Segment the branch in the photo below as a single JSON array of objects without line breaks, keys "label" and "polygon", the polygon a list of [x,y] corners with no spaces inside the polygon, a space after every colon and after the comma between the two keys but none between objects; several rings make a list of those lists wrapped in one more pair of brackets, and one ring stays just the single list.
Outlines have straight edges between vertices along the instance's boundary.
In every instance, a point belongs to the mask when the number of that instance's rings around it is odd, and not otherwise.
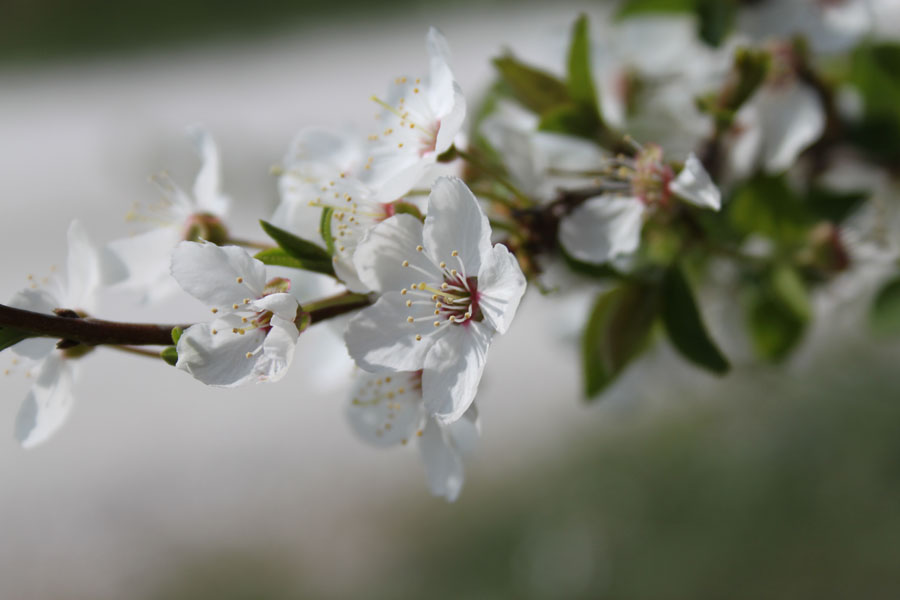
[{"label": "branch", "polygon": [[[133,346],[151,345],[172,346],[171,330],[176,327],[187,329],[191,324],[153,324],[120,322],[78,317],[73,311],[59,309],[57,315],[41,313],[15,308],[0,304],[0,328],[6,327],[31,333],[41,337],[59,338],[68,346],[82,344],[93,346],[100,345]],[[369,305],[371,301],[366,295],[347,292],[335,296],[312,302],[303,307],[312,324],[352,312]]]}]

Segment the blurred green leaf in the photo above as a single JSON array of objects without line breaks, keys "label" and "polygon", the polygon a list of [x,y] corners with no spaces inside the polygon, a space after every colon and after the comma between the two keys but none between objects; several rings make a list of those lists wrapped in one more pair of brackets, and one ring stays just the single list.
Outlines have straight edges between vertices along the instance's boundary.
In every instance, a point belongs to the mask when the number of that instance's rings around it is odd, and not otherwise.
[{"label": "blurred green leaf", "polygon": [[674,266],[667,270],[664,276],[661,291],[661,316],[670,340],[683,356],[697,365],[720,375],[728,372],[730,365],[709,335],[703,321],[690,286],[681,268]]},{"label": "blurred green leaf", "polygon": [[900,44],[863,44],[853,52],[849,74],[849,82],[855,85],[864,100],[865,110],[863,120],[851,130],[850,135],[853,142],[875,157],[883,160],[894,161],[900,160]]},{"label": "blurred green leaf", "polygon": [[595,140],[598,136],[600,124],[595,112],[580,105],[570,104],[564,104],[551,109],[542,114],[538,127],[540,131],[559,133]]},{"label": "blurred green leaf", "polygon": [[743,234],[760,234],[782,243],[792,243],[802,240],[808,228],[814,219],[806,209],[800,197],[789,186],[784,176],[759,175],[750,179],[735,191],[733,198],[729,205],[729,217],[734,227]]},{"label": "blurred green leaf", "polygon": [[281,248],[265,250],[257,254],[256,258],[266,264],[284,266],[327,274],[334,275],[334,271],[331,254],[324,249],[317,245],[264,221],[259,221],[263,229]]},{"label": "blurred green leaf", "polygon": [[736,0],[695,0],[695,9],[699,22],[699,35],[701,39],[711,46],[718,47],[733,30],[739,6]]},{"label": "blurred green leaf", "polygon": [[22,341],[31,337],[37,337],[28,332],[8,327],[2,327],[0,330],[0,351],[4,350]]},{"label": "blurred green leaf", "polygon": [[508,86],[515,99],[528,109],[539,114],[569,102],[570,98],[566,85],[556,77],[541,70],[525,64],[510,56],[505,56],[494,59],[493,63],[498,70],[502,79]]},{"label": "blurred green leaf", "polygon": [[858,191],[845,192],[832,190],[819,185],[812,185],[807,194],[806,203],[810,211],[820,218],[837,224],[841,222],[858,207],[867,196],[866,192]]},{"label": "blurred green leaf", "polygon": [[695,0],[624,0],[619,6],[616,16],[619,19],[649,13],[675,13],[682,12],[687,13],[693,11],[695,6]]},{"label": "blurred green leaf", "polygon": [[582,341],[582,350],[585,392],[588,398],[595,397],[609,385],[647,345],[658,311],[658,289],[646,285],[629,283],[598,296],[584,331]]},{"label": "blurred green leaf", "polygon": [[791,351],[802,338],[812,314],[810,302],[806,286],[796,269],[787,265],[776,265],[756,285],[748,288],[746,304],[748,324],[753,344],[759,356],[773,362],[779,362],[788,356]]},{"label": "blurred green leaf", "polygon": [[573,27],[572,37],[568,55],[568,75],[567,86],[570,97],[576,103],[594,111],[598,122],[600,121],[597,98],[591,66],[591,48],[589,28],[589,22],[587,16],[582,14],[576,21]]},{"label": "blurred green leaf", "polygon": [[872,332],[880,336],[891,336],[900,334],[900,278],[895,278],[883,286],[874,299],[869,315],[869,322]]}]

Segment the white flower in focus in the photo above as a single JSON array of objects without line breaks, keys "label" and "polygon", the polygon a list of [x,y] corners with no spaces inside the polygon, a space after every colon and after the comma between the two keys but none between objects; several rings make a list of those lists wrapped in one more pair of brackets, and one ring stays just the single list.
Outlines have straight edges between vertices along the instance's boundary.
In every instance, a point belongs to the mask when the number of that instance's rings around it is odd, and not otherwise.
[{"label": "white flower in focus", "polygon": [[437,180],[431,191],[425,225],[410,215],[396,215],[377,225],[359,246],[354,259],[361,281],[382,294],[374,305],[361,311],[350,321],[345,336],[349,353],[361,368],[370,371],[423,371],[422,389],[426,408],[442,424],[454,422],[464,414],[473,401],[485,363],[488,348],[494,335],[505,332],[513,318],[527,283],[515,257],[502,244],[491,246],[489,224],[476,199],[460,178],[444,177]]},{"label": "white flower in focus", "polygon": [[299,306],[297,300],[288,292],[290,281],[280,277],[266,282],[266,266],[236,246],[219,246],[209,243],[181,242],[172,254],[171,273],[185,291],[206,304],[216,317],[212,322],[194,325],[185,330],[177,344],[178,360],[176,366],[208,385],[231,387],[251,381],[274,381],[281,378],[292,360],[299,332],[295,322]]},{"label": "white flower in focus", "polygon": [[349,423],[360,438],[374,446],[385,447],[408,443],[412,439],[416,439],[425,468],[430,492],[451,502],[458,497],[464,478],[462,456],[473,448],[479,432],[477,409],[473,403],[460,419],[448,425],[441,424],[427,413],[422,397],[422,371],[385,374],[358,372],[353,385],[351,400],[346,412]]},{"label": "white flower in focus", "polygon": [[192,194],[187,193],[165,176],[154,179],[164,193],[164,199],[149,209],[150,214],[144,215],[133,213],[130,218],[151,223],[153,227],[144,233],[111,242],[108,246],[129,268],[129,277],[122,284],[124,288],[136,290],[143,294],[145,301],[157,301],[178,290],[169,273],[171,251],[180,241],[202,239],[224,243],[227,235],[222,221],[228,211],[230,199],[221,192],[220,159],[214,140],[208,132],[197,126],[188,130],[203,163],[194,182]]},{"label": "white flower in focus", "polygon": [[426,38],[426,47],[429,59],[429,74],[424,77],[398,77],[385,99],[372,97],[384,109],[379,116],[380,132],[369,137],[373,142],[367,163],[365,181],[374,191],[378,202],[391,202],[401,197],[427,176],[431,167],[436,164],[437,157],[451,147],[462,126],[466,112],[465,99],[449,65],[450,53],[446,40],[436,28],[430,28]]},{"label": "white flower in focus", "polygon": [[607,262],[619,256],[632,253],[639,248],[642,226],[649,210],[665,209],[671,202],[673,195],[698,207],[718,211],[721,206],[721,194],[696,156],[690,153],[679,175],[675,176],[669,166],[662,162],[662,151],[658,146],[648,145],[640,149],[635,159],[616,159],[616,178],[607,183],[612,187],[621,185],[621,191],[605,193],[582,202],[560,220],[559,240],[565,251],[578,260],[598,264]]},{"label": "white flower in focus", "polygon": [[[29,370],[35,372],[35,380],[20,409],[15,422],[15,436],[24,448],[30,448],[46,441],[62,426],[69,414],[74,401],[73,386],[77,371],[76,359],[93,349],[82,345],[58,351],[55,339],[38,337],[24,340],[11,348],[15,353],[34,362]],[[109,254],[93,245],[79,221],[73,221],[68,230],[68,252],[65,278],[55,278],[44,288],[35,283],[16,294],[8,304],[13,307],[40,313],[52,313],[57,308],[66,308],[83,315],[96,311],[98,292],[102,286],[112,283],[124,275],[123,270]]]}]

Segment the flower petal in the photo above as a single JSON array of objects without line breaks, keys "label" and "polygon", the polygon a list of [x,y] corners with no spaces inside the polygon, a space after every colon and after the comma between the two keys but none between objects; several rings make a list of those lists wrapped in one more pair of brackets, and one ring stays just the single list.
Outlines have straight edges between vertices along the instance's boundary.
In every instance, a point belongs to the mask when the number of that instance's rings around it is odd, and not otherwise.
[{"label": "flower petal", "polygon": [[95,310],[96,292],[101,283],[101,276],[97,250],[90,239],[83,225],[75,219],[70,225],[67,233],[68,243],[66,290],[65,297],[61,299],[65,304],[64,308],[81,309],[91,313]]},{"label": "flower petal", "polygon": [[253,301],[249,304],[257,311],[269,311],[285,320],[293,322],[297,315],[296,315],[299,304],[296,298],[291,293],[273,293]]},{"label": "flower petal", "polygon": [[526,280],[515,256],[503,244],[496,244],[488,255],[478,276],[478,297],[479,305],[486,319],[497,332],[502,334],[507,330],[514,317],[526,287]]},{"label": "flower petal", "polygon": [[[46,289],[32,289],[28,288],[17,292],[9,302],[11,307],[42,313],[52,313],[54,308],[59,308],[58,299]],[[44,358],[54,350],[57,339],[38,337],[24,340],[12,346],[12,351],[21,356],[34,359]]]},{"label": "flower petal", "polygon": [[195,180],[193,192],[197,208],[200,212],[210,213],[217,216],[222,216],[228,211],[230,199],[221,193],[220,160],[218,150],[213,138],[203,127],[196,125],[189,128],[188,132],[194,142],[195,148],[202,161],[202,165]]},{"label": "flower petal", "polygon": [[[491,250],[491,227],[476,198],[462,180],[456,177],[440,177],[433,185],[429,199],[423,234],[426,250],[435,263],[445,262],[452,267],[461,260],[467,275],[471,276],[479,273],[483,261]],[[451,256],[454,251],[459,253],[458,257]]]},{"label": "flower petal", "polygon": [[[426,355],[436,339],[446,332],[447,327],[456,327],[446,325],[439,331],[435,330],[431,320],[427,319],[411,323],[406,320],[411,313],[405,304],[407,296],[403,296],[399,292],[391,291],[381,296],[374,305],[363,310],[352,318],[348,324],[345,334],[345,339],[349,354],[362,369],[375,372],[383,370],[406,371],[415,371],[423,368],[426,361]],[[415,335],[420,335],[422,339],[417,341]]]},{"label": "flower petal", "polygon": [[700,161],[694,154],[690,153],[685,162],[684,167],[677,177],[670,184],[671,191],[690,203],[703,208],[707,208],[718,211],[721,207],[721,195],[719,190],[712,180]]},{"label": "flower petal", "polygon": [[223,387],[233,387],[253,380],[256,375],[255,367],[267,334],[259,329],[252,329],[243,334],[233,332],[243,325],[239,317],[235,315],[227,315],[210,323],[196,324],[184,331],[177,345],[178,359],[176,367],[189,373],[204,384]]},{"label": "flower petal", "polygon": [[447,332],[435,342],[425,358],[423,378],[423,396],[428,413],[434,415],[438,422],[445,425],[458,420],[467,410],[474,400],[486,360],[486,356],[493,334],[489,326],[476,322],[470,321],[463,325],[450,325]]},{"label": "flower petal", "polygon": [[127,267],[128,275],[121,283],[122,288],[144,292],[144,302],[163,298],[178,290],[175,280],[170,276],[171,253],[180,240],[179,228],[166,226],[153,229],[135,236],[111,241],[106,248]]},{"label": "flower petal", "polygon": [[644,207],[640,201],[634,198],[621,198],[607,195],[603,195],[588,200],[580,205],[570,214],[560,220],[559,235],[560,242],[567,252],[578,260],[594,263],[604,263],[618,255],[633,253],[639,247]]},{"label": "flower petal", "polygon": [[357,435],[366,442],[375,446],[384,447],[401,443],[413,438],[416,432],[423,427],[425,419],[424,407],[421,394],[421,372],[387,374],[375,374],[357,371],[351,394],[351,402],[347,405],[346,416],[351,426]]},{"label": "flower petal", "polygon": [[36,380],[29,391],[18,413],[15,424],[15,436],[23,448],[30,448],[42,443],[52,436],[65,422],[71,410],[74,399],[72,392],[74,373],[71,367],[58,352],[48,356],[42,364]]},{"label": "flower petal", "polygon": [[757,101],[760,107],[760,115],[763,132],[763,166],[767,172],[779,172],[787,170],[794,162],[801,151],[819,138],[824,130],[825,124],[825,116],[821,103],[815,93],[805,85],[795,84],[783,89],[774,90],[764,87],[758,94]]},{"label": "flower petal", "polygon": [[419,448],[423,463],[425,467],[429,490],[436,496],[445,498],[449,503],[456,500],[462,488],[464,477],[463,463],[459,454],[446,440],[440,425],[433,419],[429,418],[419,442]]},{"label": "flower petal", "polygon": [[199,300],[219,310],[232,310],[232,304],[242,304],[244,298],[255,299],[261,297],[265,284],[265,266],[243,249],[236,246],[217,246],[213,244],[182,241],[176,247],[172,257],[171,270],[172,274],[184,290]]},{"label": "flower petal", "polygon": [[424,252],[416,250],[422,243],[422,225],[413,215],[401,214],[389,218],[375,226],[360,243],[354,256],[354,261],[360,280],[371,289],[383,292],[390,290],[399,290],[410,287],[414,282],[424,281],[431,283],[443,281],[443,275]]},{"label": "flower petal", "polygon": [[292,320],[287,320],[276,315],[271,318],[271,329],[266,333],[262,348],[262,353],[257,358],[253,370],[259,381],[277,381],[285,375],[292,361],[299,335],[298,331]]}]

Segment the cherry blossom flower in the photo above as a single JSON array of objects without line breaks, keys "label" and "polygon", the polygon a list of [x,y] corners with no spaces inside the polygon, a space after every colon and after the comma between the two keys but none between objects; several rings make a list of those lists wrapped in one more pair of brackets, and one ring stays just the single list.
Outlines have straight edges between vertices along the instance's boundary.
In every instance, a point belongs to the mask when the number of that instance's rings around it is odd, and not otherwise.
[{"label": "cherry blossom flower", "polygon": [[238,247],[184,241],[173,252],[171,273],[184,290],[207,305],[216,317],[212,322],[193,325],[184,331],[177,343],[178,359],[176,366],[208,385],[231,387],[251,381],[276,381],[284,375],[292,359],[299,332],[295,322],[299,307],[297,300],[289,293],[290,280],[277,277],[266,282],[266,266]]},{"label": "cherry blossom flower", "polygon": [[450,68],[450,52],[446,40],[436,28],[430,28],[426,38],[426,48],[429,59],[429,74],[424,77],[397,77],[385,100],[373,95],[373,100],[385,109],[379,114],[380,131],[369,137],[373,142],[366,168],[368,175],[365,180],[375,192],[377,201],[390,202],[400,198],[427,176],[430,169],[436,163],[437,157],[449,149],[460,131],[466,114],[465,98]]},{"label": "cherry blossom flower", "polygon": [[431,191],[425,224],[406,214],[395,215],[374,227],[359,246],[354,259],[361,281],[382,294],[373,306],[363,310],[349,322],[345,337],[349,352],[359,366],[368,371],[423,371],[422,390],[426,409],[442,424],[454,422],[464,414],[473,401],[493,335],[506,331],[514,316],[527,282],[514,256],[502,245],[490,245],[491,228],[475,197],[459,178],[443,177],[437,180]]},{"label": "cherry blossom flower", "polygon": [[[74,402],[73,388],[78,370],[77,359],[92,351],[91,347],[80,345],[65,349],[57,349],[55,339],[38,337],[24,340],[11,348],[15,353],[33,363],[28,371],[36,373],[34,381],[18,413],[15,424],[15,436],[23,447],[29,448],[45,442],[65,423]],[[73,221],[68,230],[68,252],[65,278],[54,278],[42,286],[35,282],[15,295],[10,302],[10,306],[41,313],[53,313],[54,309],[65,308],[82,315],[92,314],[97,309],[98,293],[103,286],[116,282],[125,275],[124,268],[106,251],[98,248],[92,243],[80,222]]]},{"label": "cherry blossom flower", "polygon": [[129,267],[129,278],[122,283],[123,288],[135,290],[143,294],[145,301],[153,302],[166,297],[178,289],[169,274],[170,254],[179,241],[203,239],[223,244],[227,238],[223,220],[228,211],[230,199],[221,192],[220,162],[218,150],[211,135],[197,125],[188,130],[203,164],[196,177],[191,196],[164,175],[154,179],[164,194],[163,200],[150,208],[145,216],[132,211],[130,219],[151,223],[154,227],[143,233],[111,242],[108,247]]},{"label": "cherry blossom flower", "polygon": [[358,436],[369,444],[380,447],[405,445],[412,439],[416,440],[425,467],[429,488],[432,493],[451,502],[458,498],[464,479],[462,456],[473,448],[479,432],[478,413],[473,403],[460,419],[448,425],[441,424],[426,411],[422,395],[422,371],[385,374],[358,372],[352,390],[352,399],[347,408],[347,419]]},{"label": "cherry blossom flower", "polygon": [[613,164],[617,167],[615,178],[607,184],[614,190],[619,185],[621,191],[611,191],[589,199],[578,206],[560,221],[559,239],[564,249],[576,259],[598,264],[637,250],[644,220],[648,211],[667,207],[674,196],[701,208],[720,210],[722,196],[700,162],[694,154],[689,155],[680,173],[676,177],[670,167],[662,162],[662,151],[658,146],[648,145],[640,149],[635,159],[616,159]]},{"label": "cherry blossom flower", "polygon": [[280,181],[282,200],[273,219],[275,223],[307,239],[319,239],[324,209],[331,214],[327,223],[333,243],[333,258],[336,276],[352,291],[361,292],[370,291],[358,278],[352,259],[358,243],[375,224],[394,214],[393,203],[377,201],[371,188],[360,178],[365,166],[371,166],[363,162],[362,145],[349,136],[317,128],[300,131],[295,139],[288,154]]}]

